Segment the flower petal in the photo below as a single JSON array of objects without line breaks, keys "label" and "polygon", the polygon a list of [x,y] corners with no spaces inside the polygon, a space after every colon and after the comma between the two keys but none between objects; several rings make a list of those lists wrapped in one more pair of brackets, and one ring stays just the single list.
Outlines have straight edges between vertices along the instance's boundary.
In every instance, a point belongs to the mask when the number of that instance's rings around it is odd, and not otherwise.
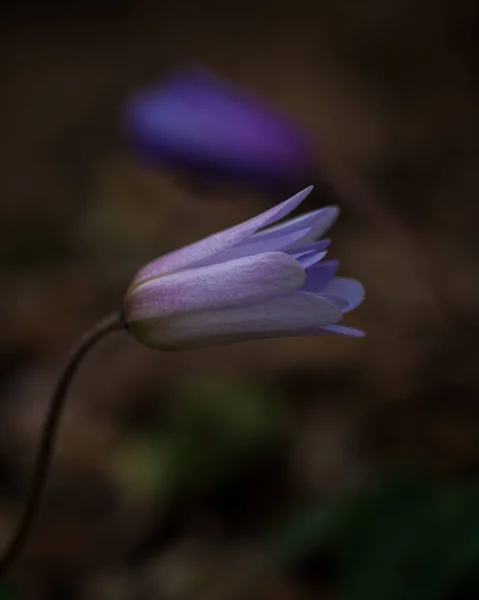
[{"label": "flower petal", "polygon": [[317,210],[317,217],[315,221],[312,225],[309,232],[301,241],[302,244],[308,244],[322,237],[332,226],[339,216],[340,210],[338,206],[330,206]]},{"label": "flower petal", "polygon": [[337,297],[343,301],[343,307],[340,308],[344,312],[349,312],[361,304],[365,295],[364,287],[360,282],[352,278],[344,277],[335,277],[321,290],[320,294],[329,297]]},{"label": "flower petal", "polygon": [[253,235],[248,241],[240,245],[235,246],[217,254],[203,262],[200,265],[224,262],[247,256],[269,252],[280,251],[288,247],[302,237],[307,230],[301,230],[288,233],[271,239],[263,240],[260,239],[256,240]]},{"label": "flower petal", "polygon": [[323,235],[332,226],[339,216],[339,208],[336,206],[328,206],[317,210],[309,212],[305,214],[289,220],[284,223],[266,229],[255,234],[253,237],[265,239],[300,229],[308,229],[307,233],[298,241],[297,245],[303,245],[312,242]]},{"label": "flower petal", "polygon": [[133,286],[127,294],[124,307],[125,322],[129,325],[132,321],[159,318],[163,319],[185,313],[215,310],[255,303],[280,295],[288,294],[300,288],[305,278],[305,273],[298,261],[282,252],[272,252],[237,259],[226,262],[186,270],[154,278]]},{"label": "flower petal", "polygon": [[325,334],[345,336],[354,337],[365,337],[365,332],[361,330],[354,328],[337,324],[332,325],[322,326],[317,330],[319,334]]},{"label": "flower petal", "polygon": [[304,269],[306,269],[314,265],[327,255],[326,249],[330,244],[331,240],[326,238],[326,239],[296,248],[284,250],[285,252],[297,259],[300,262]]},{"label": "flower petal", "polygon": [[297,247],[292,248],[287,250],[287,253],[297,258],[304,254],[308,254],[312,252],[320,252],[328,248],[331,243],[331,239],[327,238],[322,239],[322,240],[310,243],[303,246]]},{"label": "flower petal", "polygon": [[321,292],[319,295],[324,298],[325,298],[336,305],[342,312],[348,312],[347,309],[349,304],[347,300],[344,298]]},{"label": "flower petal", "polygon": [[135,321],[129,331],[142,343],[150,347],[165,348],[180,348],[229,343],[272,337],[286,337],[303,334],[306,329],[319,327],[337,322],[341,319],[341,311],[333,304],[319,296],[302,292],[296,292],[289,295],[273,298],[257,304],[232,308],[187,314],[169,319]]},{"label": "flower petal", "polygon": [[312,185],[282,203],[242,223],[207,237],[199,241],[167,254],[151,262],[141,269],[134,279],[134,283],[162,274],[179,270],[197,264],[234,245],[248,237],[260,228],[278,221],[286,216],[300,204],[312,190]]},{"label": "flower petal", "polygon": [[[321,262],[321,264],[315,265],[307,269],[305,281],[301,289],[308,292],[315,293],[321,293],[322,296],[327,291],[324,289],[333,279],[339,266],[339,261],[335,260]],[[330,293],[334,296],[334,292],[328,292]]]},{"label": "flower petal", "polygon": [[311,267],[323,259],[327,255],[327,251],[320,252],[316,252],[312,252],[301,256],[297,259],[305,270]]}]

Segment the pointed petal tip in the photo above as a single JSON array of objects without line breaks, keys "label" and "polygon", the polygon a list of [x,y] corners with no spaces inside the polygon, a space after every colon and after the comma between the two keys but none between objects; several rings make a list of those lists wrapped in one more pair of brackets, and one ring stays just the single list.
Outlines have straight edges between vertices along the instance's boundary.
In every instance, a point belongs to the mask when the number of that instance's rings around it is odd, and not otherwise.
[{"label": "pointed petal tip", "polygon": [[333,213],[335,217],[335,220],[339,217],[341,210],[339,206],[340,205],[332,205],[329,207]]},{"label": "pointed petal tip", "polygon": [[351,327],[337,324],[328,325],[317,328],[318,333],[327,334],[337,336],[345,337],[364,338],[366,334],[365,331]]},{"label": "pointed petal tip", "polygon": [[340,214],[340,209],[339,205],[328,205],[323,208],[322,211],[327,212],[329,217],[330,227],[336,221]]},{"label": "pointed petal tip", "polygon": [[339,216],[340,212],[340,206],[335,204],[334,205],[330,205],[324,206],[320,208],[315,211],[316,212],[318,216],[324,216],[325,212],[330,214],[331,218],[336,218]]},{"label": "pointed petal tip", "polygon": [[340,213],[340,208],[336,205],[329,206],[326,206],[311,212],[310,215],[314,219],[311,225],[310,232],[303,242],[304,243],[311,242],[322,237],[334,224],[338,218]]},{"label": "pointed petal tip", "polygon": [[260,229],[276,223],[288,215],[299,206],[309,193],[311,186],[310,187],[258,215],[241,223],[206,237],[198,241],[171,252],[149,263],[139,271],[135,278],[136,282],[156,276],[160,274],[177,270],[198,264],[243,241]]},{"label": "pointed petal tip", "polygon": [[294,199],[298,201],[298,205],[311,193],[315,186],[311,185],[301,190],[288,199],[290,201]]}]

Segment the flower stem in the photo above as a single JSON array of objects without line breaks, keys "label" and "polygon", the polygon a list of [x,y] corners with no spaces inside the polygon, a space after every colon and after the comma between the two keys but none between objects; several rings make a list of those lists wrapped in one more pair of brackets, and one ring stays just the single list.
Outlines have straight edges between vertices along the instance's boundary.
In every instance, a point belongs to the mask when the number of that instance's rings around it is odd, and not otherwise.
[{"label": "flower stem", "polygon": [[0,575],[4,574],[19,557],[26,543],[37,513],[51,463],[61,415],[72,380],[83,359],[97,342],[111,333],[123,328],[122,321],[120,313],[113,313],[97,323],[82,336],[71,350],[67,358],[64,368],[52,395],[42,430],[38,453],[34,464],[32,479],[26,501],[18,524],[8,544],[0,557]]}]

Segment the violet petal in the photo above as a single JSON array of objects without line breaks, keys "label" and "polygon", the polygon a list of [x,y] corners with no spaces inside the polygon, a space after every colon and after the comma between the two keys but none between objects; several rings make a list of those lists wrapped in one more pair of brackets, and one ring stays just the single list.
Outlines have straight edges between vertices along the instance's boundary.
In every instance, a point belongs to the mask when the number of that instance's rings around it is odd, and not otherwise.
[{"label": "violet petal", "polygon": [[361,330],[354,328],[337,324],[331,324],[333,325],[328,325],[318,328],[318,334],[327,334],[344,336],[355,337],[365,337],[365,332]]},{"label": "violet petal", "polygon": [[262,231],[256,233],[254,237],[263,239],[282,234],[299,229],[309,228],[308,233],[298,243],[298,245],[304,245],[312,242],[323,235],[334,223],[339,215],[339,208],[336,206],[328,206],[317,210],[309,212],[305,214],[289,220],[284,223],[270,227]]},{"label": "violet petal", "polygon": [[[326,261],[308,268],[306,272],[306,279],[301,290],[313,293],[319,293],[323,294],[326,293],[326,287],[333,279],[339,266],[339,261],[335,260],[329,260],[331,261]],[[327,291],[332,295],[335,295],[334,292]]]},{"label": "violet petal", "polygon": [[232,247],[215,255],[200,265],[209,264],[213,262],[223,262],[246,256],[268,252],[272,252],[284,250],[303,236],[308,230],[300,230],[284,234],[267,240],[257,239],[253,236],[250,237],[241,244]]},{"label": "violet petal", "polygon": [[297,259],[305,270],[310,268],[315,265],[320,261],[327,255],[327,251],[319,252],[312,251],[308,253],[300,255]]},{"label": "violet petal", "polygon": [[299,247],[295,247],[287,250],[287,253],[297,258],[304,254],[308,254],[312,252],[319,252],[323,251],[327,249],[331,243],[331,239],[325,237],[324,239],[304,245]]},{"label": "violet petal", "polygon": [[199,241],[167,254],[149,263],[139,271],[135,278],[134,283],[162,274],[197,264],[240,242],[262,227],[278,221],[286,216],[300,204],[312,190],[312,185],[282,203],[242,223],[207,237]]},{"label": "violet petal", "polygon": [[[359,281],[348,277],[336,277],[321,290],[321,294],[342,298],[346,303],[345,308],[342,308],[343,312],[349,312],[361,304],[365,295],[364,287]],[[305,283],[307,284],[307,279]]]}]

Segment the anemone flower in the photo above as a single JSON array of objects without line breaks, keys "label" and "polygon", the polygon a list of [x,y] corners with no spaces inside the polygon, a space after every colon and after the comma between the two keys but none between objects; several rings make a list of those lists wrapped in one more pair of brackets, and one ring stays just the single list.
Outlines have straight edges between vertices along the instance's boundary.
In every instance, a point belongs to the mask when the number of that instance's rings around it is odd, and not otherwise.
[{"label": "anemone flower", "polygon": [[203,179],[212,177],[236,183],[241,182],[261,187],[300,185],[311,172],[313,161],[309,138],[291,120],[275,111],[265,103],[204,71],[197,70],[181,72],[151,88],[140,91],[128,100],[122,112],[122,127],[136,155],[146,164],[154,168],[170,167],[190,175],[200,175]]},{"label": "anemone flower", "polygon": [[238,342],[256,339],[328,334],[360,337],[364,332],[339,324],[344,314],[356,307],[363,301],[364,291],[360,282],[350,278],[336,276],[338,261],[323,261],[330,240],[315,241],[323,235],[335,221],[339,211],[335,206],[323,208],[277,224],[301,203],[312,189],[308,188],[280,204],[247,221],[156,259],[142,268],[134,278],[127,292],[121,311],[115,311],[97,323],[82,336],[71,350],[52,395],[44,426],[29,493],[18,523],[0,556],[0,571],[3,575],[19,558],[24,548],[37,513],[49,468],[59,421],[73,377],[90,350],[107,335],[125,328],[143,345],[160,349],[176,349]]},{"label": "anemone flower", "polygon": [[355,279],[335,276],[339,263],[335,260],[324,260],[330,239],[318,240],[336,220],[339,210],[333,206],[322,208],[281,223],[275,224],[293,211],[311,191],[310,187],[256,217],[156,259],[142,268],[134,278],[127,292],[123,308],[123,321],[129,332],[143,344],[151,347],[169,349],[222,344],[256,339],[327,334],[362,336],[364,332],[338,324],[344,314],[358,306],[364,298],[364,287]]}]

